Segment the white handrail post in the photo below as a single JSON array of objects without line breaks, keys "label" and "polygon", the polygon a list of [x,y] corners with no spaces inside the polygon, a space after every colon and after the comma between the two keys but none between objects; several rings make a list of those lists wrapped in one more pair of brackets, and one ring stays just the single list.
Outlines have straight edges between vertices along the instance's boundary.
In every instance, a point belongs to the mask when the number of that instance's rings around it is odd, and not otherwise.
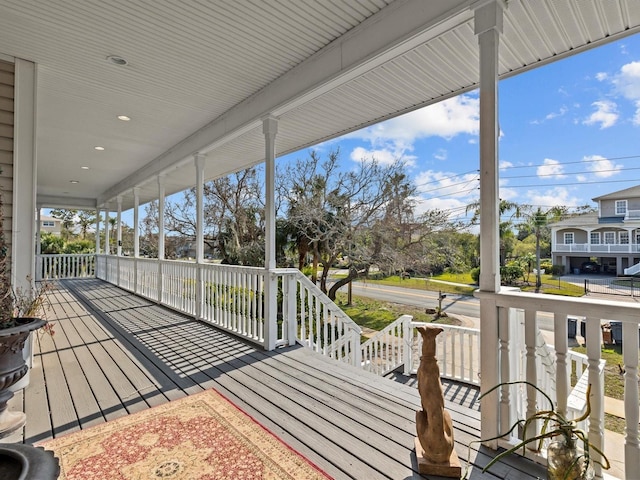
[{"label": "white handrail post", "polygon": [[286,294],[285,297],[285,305],[282,311],[286,311],[286,316],[285,320],[287,327],[288,345],[295,345],[298,335],[297,310],[297,282],[294,274],[288,273],[283,279],[283,289]]},{"label": "white handrail post", "polygon": [[[511,338],[510,331],[509,308],[500,308],[498,312],[499,333],[500,383],[511,381],[510,355],[510,344]],[[510,427],[512,423],[510,386],[506,385],[500,389],[500,404],[499,427],[500,434],[506,432]]]},{"label": "white handrail post", "polygon": [[562,416],[566,416],[567,412],[567,401],[569,393],[570,383],[568,373],[567,359],[568,343],[568,321],[567,316],[559,313],[554,313],[554,340],[556,355],[556,400],[557,404],[556,409]]},{"label": "white handrail post", "polygon": [[[604,391],[603,378],[600,373],[601,345],[602,332],[599,318],[591,317],[586,317],[586,344],[588,360],[588,381],[591,386],[591,393],[590,398],[591,414],[589,418],[589,428],[588,437],[590,444],[603,451],[604,411]],[[594,462],[594,467],[596,474],[596,478],[602,478],[602,470],[601,466]],[[600,456],[594,451],[591,454],[596,461],[600,460]]]},{"label": "white handrail post", "polygon": [[353,354],[353,364],[357,367],[361,367],[362,363],[362,353],[360,335],[357,331],[352,330],[352,344],[351,346]]},{"label": "white handrail post", "polygon": [[412,318],[406,318],[402,323],[402,336],[404,371],[404,375],[410,375],[412,370],[413,362],[413,351]]},{"label": "white handrail post", "polygon": [[624,394],[625,404],[624,402],[626,424],[625,433],[625,478],[632,478],[640,472],[640,447],[638,426],[640,422],[638,404],[638,397],[639,393],[638,384],[638,363],[639,359],[638,350],[638,325],[634,323],[625,323],[622,325],[624,342],[623,347],[623,353],[625,370],[624,379]]},{"label": "white handrail post", "polygon": [[[536,354],[537,324],[537,311],[528,308],[525,312],[525,340],[526,360],[525,375],[526,381],[536,386],[538,377],[537,372]],[[532,387],[527,385],[527,407],[526,414],[527,418],[534,416],[537,410],[537,391]],[[526,435],[528,439],[538,434],[538,421],[530,422]],[[531,450],[536,448],[535,441],[528,445]]]}]

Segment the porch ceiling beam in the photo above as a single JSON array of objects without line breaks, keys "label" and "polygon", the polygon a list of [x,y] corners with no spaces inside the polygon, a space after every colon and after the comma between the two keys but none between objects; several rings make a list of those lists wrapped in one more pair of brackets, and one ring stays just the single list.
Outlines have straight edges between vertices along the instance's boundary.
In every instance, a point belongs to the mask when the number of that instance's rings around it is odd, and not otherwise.
[{"label": "porch ceiling beam", "polygon": [[455,27],[472,19],[473,15],[471,8],[480,2],[469,0],[442,0],[426,2],[422,0],[399,0],[374,15],[357,27],[342,36],[255,94],[241,102],[213,121],[172,147],[124,180],[104,192],[97,200],[98,204],[106,203],[121,194],[159,174],[190,160],[196,152],[205,153],[253,129],[260,127],[261,119],[270,114],[279,116],[318,97],[323,94]]},{"label": "porch ceiling beam", "polygon": [[50,208],[86,209],[90,209],[95,210],[97,207],[97,203],[95,199],[73,197],[48,195],[37,194],[36,204],[43,207]]}]

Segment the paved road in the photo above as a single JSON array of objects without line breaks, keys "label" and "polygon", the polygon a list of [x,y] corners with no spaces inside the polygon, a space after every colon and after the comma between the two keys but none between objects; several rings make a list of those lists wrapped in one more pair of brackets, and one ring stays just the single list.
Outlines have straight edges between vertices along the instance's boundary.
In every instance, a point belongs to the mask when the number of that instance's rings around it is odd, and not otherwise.
[{"label": "paved road", "polygon": [[[361,282],[353,282],[353,294],[380,300],[427,308],[435,308],[438,304],[438,292],[397,287]],[[442,302],[444,312],[462,315],[474,320],[475,328],[479,328],[480,307],[479,300],[471,296],[450,294]],[[553,331],[553,315],[546,312],[538,312],[538,325],[541,330]],[[347,291],[345,286],[342,291]]]}]

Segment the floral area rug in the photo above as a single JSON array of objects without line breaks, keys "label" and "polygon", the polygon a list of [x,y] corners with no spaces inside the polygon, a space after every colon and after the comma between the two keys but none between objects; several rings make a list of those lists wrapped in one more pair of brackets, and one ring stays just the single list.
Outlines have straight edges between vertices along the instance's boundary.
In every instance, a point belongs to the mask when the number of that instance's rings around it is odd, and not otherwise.
[{"label": "floral area rug", "polygon": [[60,460],[61,468],[60,480],[157,480],[221,480],[266,479],[325,480],[329,477],[214,390],[209,390],[97,426],[42,443],[43,448],[53,451]]}]

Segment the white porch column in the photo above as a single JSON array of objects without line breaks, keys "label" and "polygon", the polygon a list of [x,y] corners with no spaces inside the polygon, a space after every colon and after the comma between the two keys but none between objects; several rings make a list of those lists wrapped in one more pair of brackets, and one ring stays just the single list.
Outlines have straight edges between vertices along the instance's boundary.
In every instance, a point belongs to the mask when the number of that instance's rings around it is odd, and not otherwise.
[{"label": "white porch column", "polygon": [[[36,247],[35,243],[36,233],[35,219],[36,207],[36,175],[37,153],[35,145],[36,129],[36,112],[37,66],[32,62],[15,59],[14,132],[12,224],[11,241],[13,248],[11,254],[11,282],[14,287],[27,289],[31,286],[28,277],[35,280],[35,255]],[[22,248],[16,248],[19,244]]]},{"label": "white porch column", "polygon": [[165,240],[164,221],[165,199],[165,176],[162,174],[158,176],[158,278],[157,285],[158,289],[156,296],[158,302],[162,304],[163,288],[163,262],[165,255]]},{"label": "white porch column", "polygon": [[196,171],[196,263],[203,263],[204,259],[204,163],[206,156],[201,154],[194,155],[194,160]]},{"label": "white porch column", "polygon": [[201,265],[204,261],[204,169],[205,155],[199,154],[195,154],[194,159],[196,174],[196,263],[197,267],[196,292],[196,318],[202,318],[203,314],[204,286],[202,266]]},{"label": "white porch column", "polygon": [[41,256],[40,258],[42,248],[41,243],[41,205],[36,205],[36,252],[35,279],[36,281],[42,280],[43,276],[43,264]]},{"label": "white porch column", "polygon": [[165,238],[164,221],[165,199],[165,175],[159,175],[158,178],[158,259],[162,261],[165,257]]},{"label": "white porch column", "polygon": [[277,329],[277,278],[269,272],[276,268],[275,225],[275,159],[276,155],[275,140],[278,128],[278,120],[270,115],[263,119],[263,132],[265,136],[265,252],[265,267],[268,276],[265,285],[265,293],[267,300],[265,316],[266,323],[265,330],[265,349],[270,350],[275,349]]},{"label": "white porch column", "polygon": [[95,243],[95,252],[97,255],[101,253],[100,230],[101,216],[101,209],[97,207],[96,210]]},{"label": "white porch column", "polygon": [[[500,289],[499,258],[499,200],[498,173],[498,58],[499,38],[502,31],[504,5],[502,1],[493,1],[482,6],[475,11],[474,25],[479,44],[480,134],[480,256],[481,270],[479,285],[481,291],[497,293]],[[500,382],[499,348],[498,312],[494,299],[481,299],[480,311],[481,323],[481,367],[483,374],[480,391],[485,392]],[[490,438],[498,436],[500,427],[498,412],[499,399],[498,392],[494,392],[482,398],[481,411],[481,438]],[[492,448],[497,448],[497,440],[487,443]]]},{"label": "white porch column", "polygon": [[110,211],[107,207],[107,209],[105,209],[105,252],[106,256],[111,254],[110,243]]},{"label": "white porch column", "polygon": [[122,256],[122,224],[121,220],[122,208],[122,197],[118,195],[117,200],[117,218],[116,223],[117,247],[116,252],[117,250],[117,256]]},{"label": "white porch column", "polygon": [[134,258],[139,258],[139,191],[139,187],[133,187],[134,207],[133,217],[134,243]]}]

